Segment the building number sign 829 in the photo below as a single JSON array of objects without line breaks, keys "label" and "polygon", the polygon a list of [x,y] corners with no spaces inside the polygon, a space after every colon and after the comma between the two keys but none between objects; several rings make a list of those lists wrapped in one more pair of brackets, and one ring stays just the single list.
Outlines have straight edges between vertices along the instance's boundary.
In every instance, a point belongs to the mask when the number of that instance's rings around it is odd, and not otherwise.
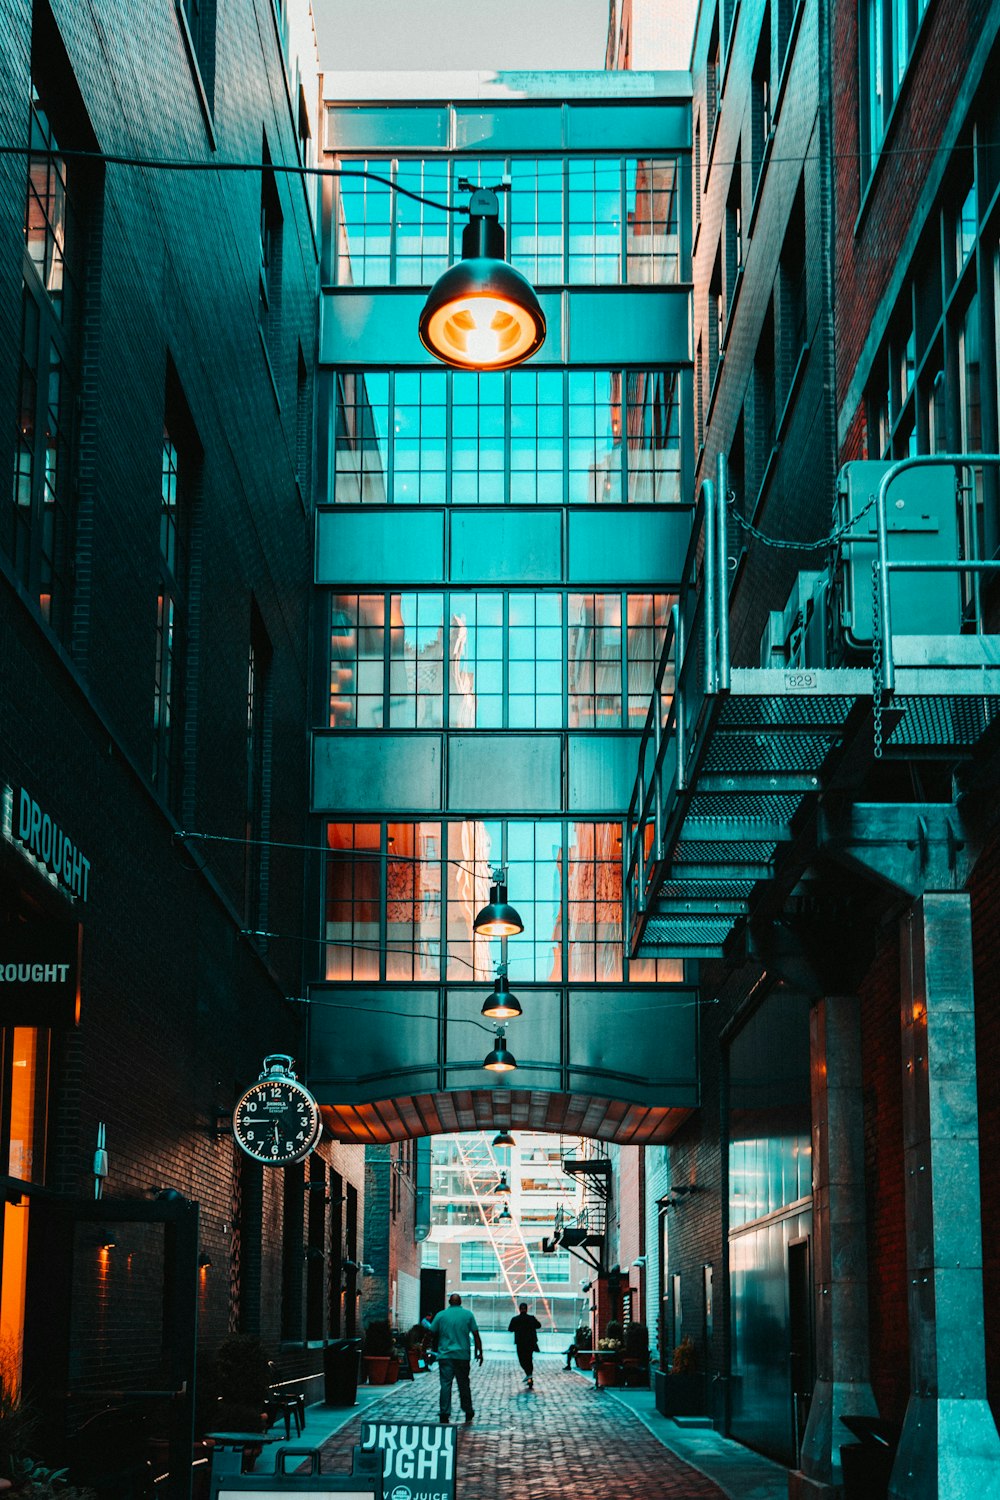
[{"label": "building number sign 829", "polygon": [[282,1166],[296,1162],[307,1156],[317,1144],[323,1126],[318,1106],[309,1091],[293,1079],[268,1077],[251,1086],[238,1101],[233,1114],[234,1135],[241,1149],[252,1158],[267,1165]]}]

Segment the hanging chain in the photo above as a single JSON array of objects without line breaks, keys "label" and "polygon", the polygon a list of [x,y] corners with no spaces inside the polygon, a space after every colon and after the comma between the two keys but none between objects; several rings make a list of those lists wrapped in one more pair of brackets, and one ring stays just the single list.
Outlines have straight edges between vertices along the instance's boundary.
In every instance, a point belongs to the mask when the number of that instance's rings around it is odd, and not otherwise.
[{"label": "hanging chain", "polygon": [[873,623],[872,676],[873,722],[874,729],[873,752],[875,760],[881,760],[883,752],[883,730],[882,723],[883,701],[883,688],[880,589],[880,568],[878,556],[872,558],[872,619]]},{"label": "hanging chain", "polygon": [[735,510],[736,492],[730,489],[727,498],[728,504],[738,525],[751,536],[762,543],[779,550],[798,551],[820,550],[831,546],[849,534],[862,518],[871,511],[876,502],[876,495],[872,493],[867,503],[857,514],[841,525],[836,527],[825,537],[809,541],[792,541],[771,536],[762,531],[747,520]]}]

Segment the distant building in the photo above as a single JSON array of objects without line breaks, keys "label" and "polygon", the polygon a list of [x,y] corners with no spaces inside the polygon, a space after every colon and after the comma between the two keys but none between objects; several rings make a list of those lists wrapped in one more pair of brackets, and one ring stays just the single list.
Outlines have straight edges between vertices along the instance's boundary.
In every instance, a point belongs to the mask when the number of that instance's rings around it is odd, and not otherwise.
[{"label": "distant building", "polygon": [[[546,1254],[541,1244],[564,1218],[577,1219],[584,1195],[578,1182],[563,1171],[563,1157],[577,1146],[557,1135],[517,1134],[515,1147],[492,1148],[487,1133],[436,1137],[431,1144],[431,1232],[423,1248],[423,1265],[445,1269],[447,1292],[458,1291],[484,1330],[504,1331],[522,1299],[546,1330],[569,1334],[587,1317],[588,1298],[581,1285],[595,1277],[584,1260],[563,1248]],[[494,1191],[502,1180],[510,1190],[506,1194]]]}]

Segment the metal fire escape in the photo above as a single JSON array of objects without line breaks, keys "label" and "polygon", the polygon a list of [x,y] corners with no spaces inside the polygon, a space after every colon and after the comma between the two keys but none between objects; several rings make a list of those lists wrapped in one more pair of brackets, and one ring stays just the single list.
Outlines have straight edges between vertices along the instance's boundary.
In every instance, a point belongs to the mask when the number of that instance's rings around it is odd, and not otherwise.
[{"label": "metal fire escape", "polygon": [[611,1163],[608,1157],[586,1151],[582,1155],[563,1158],[563,1171],[583,1186],[583,1202],[576,1216],[566,1214],[561,1208],[557,1211],[555,1232],[551,1240],[542,1244],[551,1250],[562,1248],[574,1255],[600,1276],[607,1272],[605,1248],[611,1193]]},{"label": "metal fire escape", "polygon": [[502,1277],[516,1309],[518,1301],[534,1298],[553,1332],[557,1327],[549,1302],[544,1293],[519,1221],[513,1216],[501,1219],[495,1188],[502,1171],[492,1146],[485,1136],[467,1136],[454,1135],[452,1139],[482,1222],[499,1265]]},{"label": "metal fire escape", "polygon": [[[626,937],[632,954],[718,958],[742,940],[767,961],[759,941],[778,943],[808,903],[813,868],[820,859],[916,890],[932,857],[955,865],[972,834],[965,810],[995,787],[1000,723],[1000,642],[983,607],[984,584],[1000,577],[1000,562],[980,556],[981,494],[1000,467],[1000,454],[965,454],[846,465],[838,483],[838,511],[828,566],[816,573],[800,573],[785,612],[773,612],[758,667],[735,666],[730,659],[726,471],[720,459],[718,484],[702,483],[677,606],[673,610],[642,740],[624,869]],[[957,792],[950,801],[859,801],[878,761],[892,774],[892,761],[951,767]]]}]

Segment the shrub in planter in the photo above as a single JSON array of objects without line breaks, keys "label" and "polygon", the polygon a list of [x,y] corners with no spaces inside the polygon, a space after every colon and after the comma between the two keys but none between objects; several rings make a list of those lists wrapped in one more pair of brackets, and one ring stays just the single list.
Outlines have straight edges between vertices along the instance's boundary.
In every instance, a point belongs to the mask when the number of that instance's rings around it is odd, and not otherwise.
[{"label": "shrub in planter", "polygon": [[395,1377],[390,1374],[394,1359],[394,1339],[391,1326],[387,1320],[374,1320],[365,1327],[363,1347],[363,1360],[367,1379],[369,1384],[379,1385],[392,1383],[393,1379],[398,1377],[398,1361],[396,1361]]}]

